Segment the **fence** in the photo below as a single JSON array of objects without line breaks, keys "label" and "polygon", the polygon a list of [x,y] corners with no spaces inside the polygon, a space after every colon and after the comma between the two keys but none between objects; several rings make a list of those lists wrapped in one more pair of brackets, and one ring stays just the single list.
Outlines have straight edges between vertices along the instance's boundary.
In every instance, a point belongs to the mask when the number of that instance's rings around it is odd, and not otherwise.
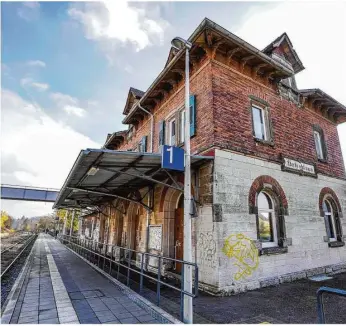
[{"label": "fence", "polygon": [[[91,262],[96,264],[109,274],[112,275],[112,269],[115,265],[116,275],[116,279],[119,280],[119,276],[122,275],[120,268],[123,268],[126,272],[126,286],[130,286],[131,273],[139,276],[139,293],[143,293],[143,288],[144,278],[156,283],[156,304],[160,307],[161,295],[161,286],[180,292],[180,319],[183,320],[184,310],[184,297],[187,296],[194,298],[198,295],[198,268],[197,264],[181,260],[145,252],[140,252],[132,249],[87,239],[83,239],[75,236],[59,235],[58,237],[60,241],[68,246],[77,253]],[[174,264],[181,264],[181,286],[178,287],[168,283],[161,278],[165,275],[164,270],[165,261],[170,267]],[[184,290],[184,268],[193,268],[194,279],[193,290],[190,292]],[[134,263],[138,263],[137,257],[140,257],[139,263],[141,268],[133,267]],[[154,266],[149,264],[150,260],[154,260],[158,263]],[[131,258],[135,257],[135,261]]]},{"label": "fence", "polygon": [[317,307],[319,323],[321,324],[325,324],[325,317],[323,301],[323,297],[322,297],[324,293],[328,293],[340,296],[346,297],[346,290],[339,289],[327,287],[322,287],[318,289],[317,294]]}]

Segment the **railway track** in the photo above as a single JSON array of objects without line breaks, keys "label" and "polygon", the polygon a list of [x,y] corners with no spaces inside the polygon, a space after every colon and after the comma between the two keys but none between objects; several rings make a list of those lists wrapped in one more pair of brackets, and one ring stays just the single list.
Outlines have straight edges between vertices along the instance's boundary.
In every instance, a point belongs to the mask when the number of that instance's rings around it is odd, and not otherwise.
[{"label": "railway track", "polygon": [[24,233],[15,235],[9,239],[1,243],[1,305],[2,307],[15,281],[21,270],[26,258],[30,251],[32,246],[37,238],[37,234],[22,234]]}]

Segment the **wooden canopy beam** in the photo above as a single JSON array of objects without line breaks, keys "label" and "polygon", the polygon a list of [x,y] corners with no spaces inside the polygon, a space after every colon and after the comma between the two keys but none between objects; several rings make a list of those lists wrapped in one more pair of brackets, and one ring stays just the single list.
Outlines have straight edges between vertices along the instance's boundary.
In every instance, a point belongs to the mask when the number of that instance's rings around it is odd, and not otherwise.
[{"label": "wooden canopy beam", "polygon": [[241,47],[237,47],[231,50],[227,51],[227,63],[230,64],[232,58],[235,53],[240,51],[241,50],[243,49]]},{"label": "wooden canopy beam", "polygon": [[267,63],[261,63],[263,64],[259,64],[254,67],[254,71],[255,75],[257,75],[260,69],[268,65]]}]

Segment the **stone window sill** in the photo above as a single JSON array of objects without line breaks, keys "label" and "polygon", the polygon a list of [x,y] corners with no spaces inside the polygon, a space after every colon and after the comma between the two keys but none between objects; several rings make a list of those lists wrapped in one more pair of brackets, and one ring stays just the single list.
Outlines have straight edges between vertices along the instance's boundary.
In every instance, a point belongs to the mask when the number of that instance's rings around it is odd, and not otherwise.
[{"label": "stone window sill", "polygon": [[273,147],[274,147],[274,142],[272,141],[265,140],[254,137],[254,140],[259,143]]},{"label": "stone window sill", "polygon": [[288,248],[286,247],[268,247],[266,248],[262,248],[260,251],[260,255],[270,255],[283,254],[288,252]]},{"label": "stone window sill", "polygon": [[319,162],[323,163],[327,163],[329,162],[325,159],[318,159]]},{"label": "stone window sill", "polygon": [[333,242],[329,242],[328,245],[328,246],[332,248],[336,247],[340,247],[345,246],[345,242],[341,241],[331,241]]}]

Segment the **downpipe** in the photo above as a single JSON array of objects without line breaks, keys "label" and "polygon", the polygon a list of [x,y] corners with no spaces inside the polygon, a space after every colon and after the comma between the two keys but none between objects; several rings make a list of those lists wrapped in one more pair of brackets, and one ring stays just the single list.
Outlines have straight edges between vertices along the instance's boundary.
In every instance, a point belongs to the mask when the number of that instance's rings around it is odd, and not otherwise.
[{"label": "downpipe", "polygon": [[153,133],[154,125],[154,115],[150,112],[141,106],[140,102],[140,100],[137,104],[140,109],[149,115],[150,115],[151,119],[151,138],[150,151],[152,154],[153,150],[153,143],[154,137]]}]

